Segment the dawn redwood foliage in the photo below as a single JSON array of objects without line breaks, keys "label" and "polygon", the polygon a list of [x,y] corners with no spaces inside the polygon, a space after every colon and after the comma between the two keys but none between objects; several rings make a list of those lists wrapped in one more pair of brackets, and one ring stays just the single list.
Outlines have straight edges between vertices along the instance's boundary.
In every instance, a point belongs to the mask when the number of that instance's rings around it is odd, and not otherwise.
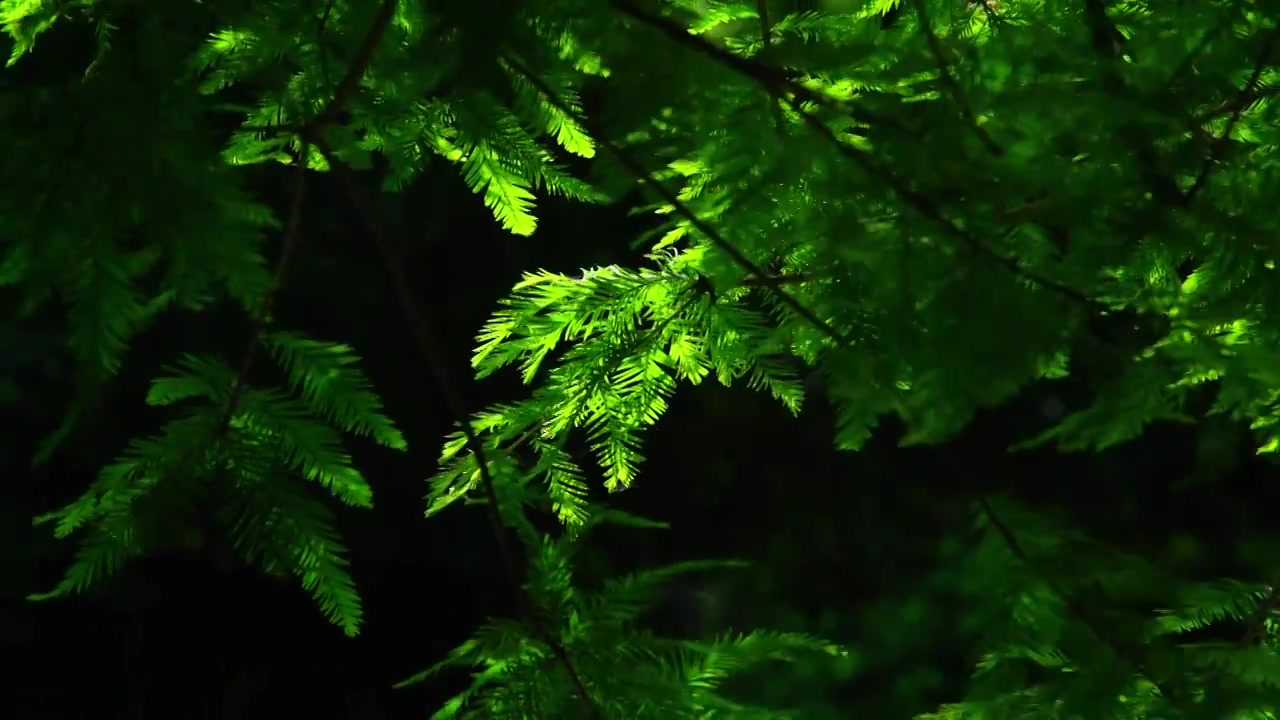
[{"label": "dawn redwood foliage", "polygon": [[[500,718],[793,718],[793,713],[739,705],[718,691],[722,679],[754,663],[843,651],[817,638],[763,630],[697,641],[657,638],[637,620],[671,576],[726,563],[692,561],[583,588],[573,580],[575,550],[598,524],[661,525],[588,501],[589,482],[617,491],[643,481],[641,442],[683,384],[745,382],[796,412],[818,400],[835,408],[834,444],[857,452],[883,416],[897,416],[912,443],[938,444],[1036,380],[1080,374],[1094,390],[1094,404],[1022,443],[1092,451],[1134,439],[1151,422],[1219,414],[1253,425],[1260,453],[1280,450],[1280,284],[1277,280],[1280,2],[1048,0],[480,0],[276,1],[0,0],[11,65],[0,78],[5,192],[0,202],[0,281],[22,300],[9,323],[54,304],[64,308],[80,401],[40,452],[47,457],[74,431],[93,392],[114,380],[129,342],[164,313],[238,305],[254,341],[223,356],[185,354],[158,368],[146,402],[172,412],[152,436],[134,439],[77,500],[36,520],[81,547],[63,581],[38,600],[80,592],[163,541],[169,519],[212,497],[225,535],[247,562],[298,578],[328,618],[355,635],[363,612],[326,499],[368,508],[373,493],[343,448],[343,435],[364,436],[394,452],[427,438],[404,438],[361,370],[355,348],[277,327],[272,299],[297,252],[307,178],[329,173],[369,222],[416,343],[459,419],[429,485],[428,516],[464,499],[482,502],[497,531],[522,613],[487,625],[438,665],[473,668],[474,684],[435,716]],[[1280,685],[1271,584],[1179,578],[999,497],[975,502],[976,530],[945,575],[988,618],[970,695],[932,718],[1274,718]],[[641,267],[589,267],[572,276],[530,269],[480,331],[472,363],[479,378],[514,365],[529,392],[475,413],[456,400],[431,320],[409,293],[399,253],[362,200],[353,175],[376,172],[391,193],[430,171],[454,171],[509,233],[536,234],[539,196],[610,204],[641,186],[650,211],[665,218]],[[296,167],[292,206],[279,216],[247,190],[244,166],[263,162]],[[1245,629],[1230,642],[1189,634],[1226,621]],[[277,364],[281,386],[250,383],[252,368]],[[552,513],[563,531],[541,532],[529,514]],[[591,467],[566,448],[587,444]]]}]

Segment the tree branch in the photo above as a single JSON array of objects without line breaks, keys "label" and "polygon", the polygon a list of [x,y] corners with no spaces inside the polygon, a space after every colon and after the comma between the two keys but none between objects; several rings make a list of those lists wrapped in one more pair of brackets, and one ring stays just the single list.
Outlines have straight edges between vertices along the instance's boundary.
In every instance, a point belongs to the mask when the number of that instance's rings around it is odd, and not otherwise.
[{"label": "tree branch", "polygon": [[[1104,632],[1079,602],[1071,594],[1040,573],[1040,580],[1045,583],[1054,594],[1061,598],[1070,613],[1100,642],[1108,647],[1123,662],[1150,682],[1162,696],[1175,705],[1182,704],[1181,697],[1163,680],[1154,676],[1139,655],[1123,646]],[[1037,572],[1037,566],[1024,549],[1014,532],[995,511],[987,497],[983,495],[977,499],[978,507],[1013,555],[1033,572]]]},{"label": "tree branch", "polygon": [[[544,98],[549,104],[571,117],[588,129],[602,146],[609,151],[622,166],[637,179],[649,186],[663,201],[671,205],[676,212],[706,237],[735,264],[757,279],[769,278],[768,273],[695,213],[673,193],[660,183],[656,182],[640,162],[602,133],[595,132],[594,123],[572,108],[559,97],[551,87],[529,69],[518,58],[508,57],[507,62],[529,82]],[[851,342],[850,338],[845,337],[790,294],[775,285],[768,287],[778,300],[804,320],[843,346]]]},{"label": "tree branch", "polygon": [[1229,142],[1231,134],[1249,103],[1244,100],[1247,95],[1256,91],[1261,74],[1273,54],[1277,40],[1280,39],[1280,23],[1267,36],[1256,60],[1249,79],[1237,96],[1233,109],[1224,129],[1212,146],[1192,185],[1184,195],[1185,204],[1190,204],[1203,188],[1207,186],[1210,175],[1219,158]]},{"label": "tree branch", "polygon": [[[827,125],[800,107],[806,101],[830,107],[833,102],[786,77],[779,71],[733,54],[690,34],[672,21],[637,8],[625,0],[611,0],[612,4],[624,14],[661,32],[674,41],[693,48],[758,83],[775,96],[791,105],[811,129],[830,143],[838,152],[858,165],[866,174],[890,188],[911,209],[942,227],[947,233],[980,255],[985,256],[1025,280],[1097,312],[1106,309],[1082,292],[1022,267],[1017,260],[1000,254],[947,218],[933,200],[906,185],[902,180],[878,165],[866,153],[839,140]],[[866,112],[845,102],[840,107],[856,119],[875,122],[877,118],[868,116]],[[704,232],[703,226],[695,223],[695,227]],[[689,215],[691,223],[696,219]]]},{"label": "tree branch", "polygon": [[383,0],[375,17],[372,25],[366,34],[354,59],[334,90],[333,97],[323,110],[298,130],[298,134],[305,139],[336,119],[347,105],[372,61],[373,57],[393,19],[398,0]]},{"label": "tree branch", "polygon": [[[1104,0],[1084,0],[1083,18],[1090,35],[1091,45],[1101,61],[1100,76],[1102,90],[1117,100],[1128,100],[1131,93],[1113,66],[1120,58],[1124,38],[1107,14]],[[1153,142],[1137,124],[1130,122],[1120,124],[1117,134],[1136,155],[1139,175],[1149,188],[1154,198],[1171,208],[1186,207],[1187,200],[1174,179],[1161,170],[1158,152]]]},{"label": "tree branch", "polygon": [[218,434],[224,434],[228,431],[242,396],[260,344],[270,323],[275,296],[281,285],[299,238],[302,212],[306,189],[306,157],[309,151],[309,145],[304,139],[298,161],[295,184],[280,254],[269,286],[263,298],[262,306],[257,309],[251,334],[234,383],[229,393],[218,428]]},{"label": "tree branch", "polygon": [[932,29],[923,0],[912,0],[918,20],[932,54],[938,66],[941,79],[948,89],[964,120],[985,148],[995,157],[1001,157],[1005,154],[1003,149],[978,122],[967,96],[951,71],[939,39]]},{"label": "tree branch", "polygon": [[[228,398],[219,427],[219,433],[225,433],[234,415],[256,357],[257,349],[271,321],[271,312],[275,295],[282,282],[298,240],[306,183],[306,168],[311,146],[325,125],[335,119],[344,107],[372,60],[373,55],[393,17],[397,0],[383,0],[373,25],[366,35],[354,61],[342,78],[325,108],[313,118],[298,128],[297,135],[301,141],[294,191],[280,255],[269,287],[257,314],[248,347],[243,355],[237,377]],[[276,132],[285,131],[284,127],[276,128]]]},{"label": "tree branch", "polygon": [[593,720],[605,720],[604,714],[593,698],[564,645],[543,624],[520,578],[520,567],[503,523],[495,481],[487,459],[488,453],[471,423],[464,403],[454,389],[457,385],[452,378],[441,352],[443,345],[433,324],[413,293],[399,254],[377,220],[376,215],[356,188],[349,171],[322,139],[316,139],[317,148],[325,158],[339,184],[374,239],[389,275],[392,288],[421,352],[450,412],[457,418],[469,449],[476,459],[480,482],[507,579],[517,603],[519,612],[536,638],[547,646],[566,673],[576,693]]}]

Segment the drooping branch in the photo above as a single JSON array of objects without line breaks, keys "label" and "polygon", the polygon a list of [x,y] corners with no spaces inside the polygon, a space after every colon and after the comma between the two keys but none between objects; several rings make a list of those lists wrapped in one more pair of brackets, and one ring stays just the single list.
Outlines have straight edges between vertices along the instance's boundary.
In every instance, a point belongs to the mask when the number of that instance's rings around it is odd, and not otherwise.
[{"label": "drooping branch", "polygon": [[912,188],[902,180],[873,160],[866,152],[839,140],[828,126],[801,106],[808,101],[827,108],[835,105],[855,119],[876,124],[878,119],[850,102],[838,103],[790,79],[780,70],[731,53],[689,33],[677,24],[665,18],[636,7],[625,0],[612,0],[612,4],[622,13],[661,32],[673,41],[694,49],[759,84],[776,97],[792,106],[810,128],[869,176],[888,187],[912,210],[941,227],[946,233],[977,253],[1029,282],[1097,312],[1107,309],[1083,292],[1023,267],[1016,259],[1002,255],[949,219],[932,199]]},{"label": "drooping branch", "polygon": [[[773,55],[772,46],[773,25],[771,21],[768,6],[768,0],[757,0],[757,10],[761,42],[761,48],[758,56],[763,63],[770,63]],[[770,93],[766,93],[766,100],[775,131],[781,134],[784,130],[785,122],[776,98]]]},{"label": "drooping branch", "polygon": [[[355,58],[335,89],[331,100],[317,116],[296,130],[305,148],[313,144],[325,159],[335,177],[379,246],[402,310],[452,414],[458,418],[468,445],[476,460],[505,574],[521,612],[533,631],[551,650],[568,675],[571,683],[592,719],[604,720],[604,715],[593,699],[563,644],[548,631],[534,612],[525,587],[520,580],[519,566],[503,525],[495,483],[484,446],[467,418],[466,407],[456,392],[445,361],[440,355],[442,346],[428,316],[422,310],[404,274],[403,263],[350,178],[346,167],[336,156],[322,135],[324,127],[339,117],[371,63],[374,55],[393,18],[397,0],[384,0]],[[300,172],[305,173],[306,154],[299,159]]]},{"label": "drooping branch", "polygon": [[306,190],[307,161],[313,141],[327,124],[333,121],[345,106],[366,71],[381,40],[394,15],[397,0],[383,0],[373,24],[367,33],[352,64],[344,74],[326,107],[313,118],[296,130],[300,143],[294,189],[280,254],[269,286],[263,300],[263,306],[258,309],[248,346],[243,354],[238,374],[229,395],[219,427],[219,433],[225,432],[235,414],[257,354],[257,350],[269,324],[275,296],[283,280],[299,238],[302,213]]},{"label": "drooping branch", "polygon": [[1207,184],[1213,169],[1230,141],[1230,137],[1249,102],[1244,99],[1258,90],[1258,84],[1263,71],[1273,55],[1276,43],[1280,36],[1280,23],[1267,36],[1252,69],[1250,77],[1238,94],[1232,111],[1221,134],[1212,145],[1193,183],[1185,194],[1185,203],[1189,205]]},{"label": "drooping branch", "polygon": [[945,55],[941,42],[932,28],[925,5],[924,0],[913,0],[914,7],[920,26],[932,55],[939,69],[941,80],[948,89],[965,122],[987,151],[996,157],[1003,157],[1004,150],[979,123],[966,94],[953,73]]},{"label": "drooping branch", "polygon": [[563,643],[543,624],[521,579],[520,566],[503,522],[494,478],[483,442],[468,419],[468,413],[442,354],[443,345],[431,319],[422,309],[412,290],[400,255],[376,219],[376,215],[356,187],[347,168],[323,140],[317,140],[317,147],[328,163],[336,179],[378,247],[402,312],[433,377],[452,415],[458,419],[467,447],[476,459],[480,483],[508,582],[511,587],[519,612],[536,638],[548,647],[565,672],[589,716],[595,720],[605,720],[604,714],[591,695],[586,684]]},{"label": "drooping branch", "polygon": [[1280,95],[1280,86],[1244,90],[1230,100],[1194,117],[1194,121],[1198,126],[1211,122],[1224,116],[1228,116],[1238,112],[1242,112],[1258,101]]},{"label": "drooping branch", "polygon": [[[768,272],[752,260],[700,217],[673,193],[660,183],[654,181],[650,174],[639,161],[605,135],[595,131],[594,123],[571,107],[546,83],[516,58],[508,57],[507,62],[535,88],[549,104],[571,117],[591,131],[601,145],[610,152],[621,165],[638,180],[646,184],[665,202],[672,206],[675,212],[706,237],[735,264],[748,273],[751,277],[764,280],[769,277]],[[776,285],[766,285],[779,301],[815,328],[842,345],[850,343],[850,339],[841,334],[793,296]]]},{"label": "drooping branch", "polygon": [[220,434],[227,432],[237,409],[262,340],[270,323],[275,297],[282,283],[300,236],[301,219],[306,191],[306,158],[310,145],[303,140],[298,162],[294,188],[280,253],[271,281],[263,298],[261,307],[257,308],[247,347],[243,354],[237,375],[226,402],[218,428]]},{"label": "drooping branch", "polygon": [[[1176,705],[1182,704],[1183,698],[1166,682],[1153,674],[1139,654],[1125,646],[1103,630],[1093,617],[1075,597],[1043,574],[1039,573],[1040,578],[1055,596],[1060,598],[1072,616],[1098,641],[1110,649],[1112,653],[1136,673],[1146,679],[1166,700]],[[1022,545],[1014,531],[993,508],[986,495],[978,497],[977,504],[982,514],[1016,559],[1033,572],[1038,572],[1038,566]]]},{"label": "drooping branch", "polygon": [[383,0],[371,26],[367,32],[355,57],[333,92],[333,96],[323,110],[298,130],[299,136],[307,139],[321,128],[337,119],[348,104],[364,75],[368,69],[379,46],[394,17],[397,0]]},{"label": "drooping branch", "polygon": [[1273,582],[1269,588],[1267,594],[1258,604],[1255,614],[1241,639],[1241,644],[1247,646],[1253,645],[1264,639],[1267,633],[1267,621],[1280,605],[1280,589]]},{"label": "drooping branch", "polygon": [[[1130,101],[1131,92],[1114,66],[1121,60],[1124,38],[1107,13],[1104,0],[1084,0],[1083,20],[1090,37],[1090,43],[1100,62],[1099,77],[1102,90],[1116,101]],[[1162,169],[1158,150],[1147,132],[1134,122],[1126,121],[1120,124],[1117,134],[1135,156],[1139,175],[1157,201],[1171,208],[1185,207],[1188,201],[1173,178]]]}]

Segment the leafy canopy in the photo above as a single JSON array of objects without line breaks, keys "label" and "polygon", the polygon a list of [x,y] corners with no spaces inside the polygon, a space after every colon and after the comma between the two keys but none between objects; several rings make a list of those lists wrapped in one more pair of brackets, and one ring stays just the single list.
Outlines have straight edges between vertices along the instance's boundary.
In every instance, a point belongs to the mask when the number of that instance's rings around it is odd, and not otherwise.
[{"label": "leafy canopy", "polygon": [[[40,454],[44,459],[73,431],[94,393],[114,377],[132,340],[163,313],[238,304],[255,337],[236,363],[188,354],[160,372],[146,400],[174,413],[155,436],[133,442],[74,503],[40,518],[60,537],[80,534],[81,550],[62,583],[40,599],[80,592],[163,540],[171,519],[210,496],[233,547],[268,571],[294,573],[333,622],[354,635],[362,613],[326,503],[313,487],[357,508],[372,503],[370,488],[341,446],[343,434],[364,435],[395,451],[407,447],[348,347],[275,327],[271,299],[294,250],[306,176],[326,172],[350,189],[350,174],[379,167],[387,190],[400,190],[432,166],[450,165],[508,232],[534,234],[539,196],[606,203],[639,185],[662,222],[643,268],[593,267],[576,276],[529,271],[480,332],[473,365],[481,377],[514,365],[531,389],[525,398],[462,417],[429,484],[428,515],[462,499],[482,499],[497,524],[517,529],[528,574],[520,621],[495,621],[443,662],[475,668],[475,686],[438,712],[437,717],[775,717],[714,692],[719,678],[752,662],[836,650],[820,640],[759,632],[704,642],[656,639],[636,619],[663,579],[696,564],[628,576],[591,593],[572,582],[573,550],[595,523],[634,519],[588,501],[594,471],[566,449],[584,437],[610,491],[637,483],[644,434],[682,383],[748,383],[798,413],[818,393],[836,409],[835,445],[857,451],[886,414],[903,420],[911,443],[944,442],[981,408],[1006,401],[1035,380],[1079,374],[1095,388],[1096,403],[1023,443],[1095,450],[1136,438],[1149,423],[1217,413],[1253,425],[1260,453],[1280,450],[1277,286],[1270,200],[1277,196],[1277,2],[1182,3],[1024,0],[821,1],[610,0],[155,3],[78,0],[2,0],[0,15],[11,48],[0,110],[6,159],[0,280],[20,299],[16,319],[62,302],[80,399]],[[987,613],[989,637],[968,698],[932,717],[1273,717],[1280,677],[1274,648],[1271,585],[1231,580],[1205,584],[1170,576],[1006,502],[985,499],[948,577]],[[254,165],[277,162],[299,168],[294,209],[280,219],[243,189]],[[1226,621],[1247,623],[1250,632],[1231,642],[1193,642],[1185,636]],[[288,383],[278,388],[248,381],[260,354],[280,364]],[[557,538],[537,532],[526,513],[551,510],[567,529]],[[283,238],[277,266],[266,263],[265,238]],[[211,140],[229,113],[237,118],[231,136]],[[396,253],[384,247],[396,284]]]}]

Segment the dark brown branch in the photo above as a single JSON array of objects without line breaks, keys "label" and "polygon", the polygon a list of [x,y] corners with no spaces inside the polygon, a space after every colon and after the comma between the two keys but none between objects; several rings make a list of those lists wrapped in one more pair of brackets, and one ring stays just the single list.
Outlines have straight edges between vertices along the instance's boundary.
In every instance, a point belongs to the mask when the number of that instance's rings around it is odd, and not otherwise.
[{"label": "dark brown branch", "polygon": [[[757,9],[761,40],[761,49],[758,56],[761,61],[768,63],[772,57],[772,25],[768,9],[768,0],[757,0]],[[766,93],[766,102],[776,131],[780,134],[784,132],[785,122],[776,98],[770,93]]]},{"label": "dark brown branch", "polygon": [[1209,45],[1213,38],[1228,26],[1231,20],[1231,12],[1223,11],[1220,16],[1218,22],[1204,33],[1193,48],[1189,51],[1170,74],[1164,83],[1161,90],[1158,94],[1163,95],[1169,92],[1183,76],[1192,71],[1196,59],[1202,55]]},{"label": "dark brown branch", "polygon": [[[383,0],[382,5],[356,56],[323,111],[295,131],[303,143],[299,161],[299,175],[284,250],[276,275],[277,284],[295,241],[300,218],[307,159],[310,146],[314,145],[324,158],[379,247],[402,310],[452,414],[458,418],[468,446],[476,460],[490,520],[508,581],[520,611],[535,636],[545,644],[565,670],[573,687],[592,719],[604,720],[605,716],[594,700],[562,642],[544,627],[520,578],[520,568],[503,523],[496,486],[483,443],[468,420],[465,405],[456,393],[445,360],[440,356],[438,335],[410,289],[399,255],[383,233],[374,213],[363,200],[343,163],[338,159],[323,137],[323,127],[339,117],[371,62],[374,54],[394,15],[397,0]],[[269,313],[267,307],[243,364],[237,387],[242,386]],[[228,404],[227,421],[232,416],[235,401]],[[279,127],[274,132],[286,132],[287,128]],[[239,391],[233,390],[233,399]]]},{"label": "dark brown branch", "polygon": [[918,20],[932,54],[939,69],[940,78],[947,87],[964,121],[986,149],[995,157],[1001,157],[1005,154],[1003,149],[978,122],[966,94],[952,72],[939,39],[932,29],[923,0],[912,0]]},{"label": "dark brown branch", "polygon": [[563,669],[592,719],[604,720],[605,716],[594,700],[564,645],[544,626],[520,577],[520,566],[503,522],[495,482],[484,445],[469,420],[465,405],[455,390],[456,386],[441,351],[443,345],[432,321],[422,309],[411,289],[400,255],[376,219],[376,214],[356,188],[349,171],[321,138],[316,140],[317,147],[325,158],[340,186],[359,215],[378,247],[402,312],[412,331],[422,354],[451,414],[457,417],[468,447],[476,460],[490,520],[497,542],[506,576],[518,605],[519,611],[536,638],[547,646]]},{"label": "dark brown branch", "polygon": [[1267,595],[1259,603],[1253,619],[1241,640],[1241,644],[1245,646],[1255,645],[1266,636],[1266,622],[1280,604],[1280,591],[1273,583],[1269,588]]},{"label": "dark brown branch", "polygon": [[[1080,291],[1023,268],[1015,259],[1003,256],[949,220],[931,199],[909,187],[900,179],[877,165],[866,153],[839,140],[827,125],[801,108],[801,103],[807,101],[831,107],[832,102],[787,78],[777,70],[735,55],[690,34],[672,21],[637,8],[624,0],[612,0],[613,4],[622,13],[661,32],[674,41],[693,48],[758,83],[775,96],[791,104],[813,130],[834,146],[836,150],[859,166],[868,175],[892,189],[908,207],[942,227],[947,233],[981,255],[986,256],[1023,279],[1096,311],[1105,309]],[[845,103],[842,107],[858,120],[857,111],[867,120],[866,113]],[[695,227],[704,232],[703,227],[695,222]]]},{"label": "dark brown branch", "polygon": [[[1092,47],[1101,60],[1100,77],[1102,90],[1117,101],[1129,101],[1131,93],[1114,67],[1121,58],[1124,38],[1107,14],[1104,0],[1084,0],[1083,18],[1090,35]],[[1139,174],[1156,200],[1171,208],[1185,207],[1187,201],[1174,179],[1161,170],[1158,151],[1148,135],[1136,123],[1126,122],[1119,126],[1118,135],[1135,155]]]},{"label": "dark brown branch", "polygon": [[[298,169],[290,211],[286,226],[281,252],[269,287],[263,299],[263,307],[257,309],[257,315],[248,346],[242,357],[240,368],[224,409],[219,431],[224,434],[236,411],[256,357],[257,349],[271,320],[272,305],[298,240],[306,183],[306,168],[313,138],[339,114],[371,62],[374,53],[394,14],[397,0],[384,0],[372,27],[366,35],[355,60],[344,75],[325,109],[298,129],[297,134],[301,141],[298,158]],[[276,133],[286,130],[282,128],[275,128]]]},{"label": "dark brown branch", "polygon": [[773,276],[753,277],[749,277],[742,280],[740,284],[745,287],[760,288],[766,288],[789,284],[796,284],[815,280],[818,276],[814,273],[804,272],[802,273],[786,274]]},{"label": "dark brown branch", "polygon": [[1259,88],[1249,91],[1242,92],[1235,97],[1213,109],[1205,112],[1192,119],[1196,125],[1203,125],[1221,117],[1246,110],[1250,105],[1263,99],[1280,95],[1280,86],[1275,87]]},{"label": "dark brown branch", "polygon": [[611,4],[622,14],[658,31],[674,42],[705,55],[745,77],[753,80],[778,99],[785,99],[789,96],[800,102],[809,102],[821,107],[840,110],[852,118],[864,123],[907,131],[892,119],[872,112],[849,101],[837,100],[825,94],[814,91],[796,82],[780,69],[735,54],[688,32],[685,28],[664,17],[640,8],[626,0],[610,0]]},{"label": "dark brown branch", "polygon": [[972,9],[975,7],[981,7],[987,18],[989,25],[993,30],[998,32],[1005,23],[995,11],[1002,4],[997,0],[977,0],[977,2],[969,2],[966,9]]},{"label": "dark brown branch", "polygon": [[1123,662],[1135,672],[1148,680],[1162,696],[1175,705],[1181,704],[1181,698],[1165,681],[1153,675],[1140,655],[1123,646],[1103,631],[1079,602],[1069,593],[1044,575],[1022,546],[1015,533],[994,510],[986,496],[979,496],[977,503],[982,513],[1010,551],[1020,562],[1039,575],[1052,592],[1060,598],[1071,614],[1100,642],[1109,648]]},{"label": "dark brown branch", "polygon": [[[641,163],[602,133],[597,132],[593,122],[566,104],[551,87],[516,58],[508,57],[506,61],[543,95],[546,102],[581,123],[621,165],[638,180],[649,186],[657,196],[673,207],[674,211],[710,240],[712,244],[752,277],[762,279],[769,277],[767,272],[721,235],[662,184],[655,181]],[[838,332],[829,324],[822,320],[810,309],[779,287],[767,286],[777,299],[804,320],[840,344],[848,344],[850,340]]]},{"label": "dark brown branch", "polygon": [[324,41],[327,27],[333,7],[334,0],[327,0],[324,10],[318,22],[316,34],[316,45],[319,58],[319,62],[321,73],[321,77],[326,87],[331,84],[328,59],[328,54],[325,50]]},{"label": "dark brown branch", "polygon": [[829,127],[810,114],[802,113],[804,119],[814,131],[829,141],[842,155],[851,160],[870,176],[890,188],[910,208],[940,226],[950,235],[979,255],[986,257],[1011,273],[1071,301],[1095,311],[1106,309],[1080,291],[1022,267],[1016,259],[1002,255],[948,219],[932,199],[908,186],[900,179],[874,162],[867,153],[840,141]]},{"label": "dark brown branch", "polygon": [[298,134],[305,139],[329,123],[337,119],[350,100],[373,59],[374,55],[393,19],[398,0],[383,0],[371,27],[367,32],[355,57],[335,89],[331,100],[321,112],[299,129]]},{"label": "dark brown branch", "polygon": [[280,254],[270,283],[263,298],[261,307],[254,309],[256,313],[248,344],[243,354],[235,381],[229,393],[218,428],[218,434],[224,434],[228,431],[242,396],[260,344],[270,323],[275,296],[281,285],[299,238],[303,205],[306,189],[306,158],[310,147],[304,140],[299,156],[295,184]]},{"label": "dark brown branch", "polygon": [[[316,116],[304,122],[261,126],[242,124],[238,130],[278,135],[291,133],[309,141],[326,126],[340,119],[342,114],[371,63],[374,55],[394,16],[397,0],[384,0],[373,23],[367,32],[355,57],[336,87],[330,100]],[[317,42],[321,58],[321,70],[327,82],[328,71],[321,37]],[[318,32],[323,33],[328,20],[329,10],[326,6],[326,12],[321,16]]]},{"label": "dark brown branch", "polygon": [[1185,193],[1185,204],[1189,204],[1207,184],[1213,169],[1230,140],[1230,136],[1248,104],[1243,98],[1248,94],[1256,91],[1261,74],[1273,54],[1276,42],[1280,37],[1280,23],[1267,36],[1256,60],[1249,79],[1238,95],[1232,112],[1221,135],[1216,139],[1190,188]]}]

